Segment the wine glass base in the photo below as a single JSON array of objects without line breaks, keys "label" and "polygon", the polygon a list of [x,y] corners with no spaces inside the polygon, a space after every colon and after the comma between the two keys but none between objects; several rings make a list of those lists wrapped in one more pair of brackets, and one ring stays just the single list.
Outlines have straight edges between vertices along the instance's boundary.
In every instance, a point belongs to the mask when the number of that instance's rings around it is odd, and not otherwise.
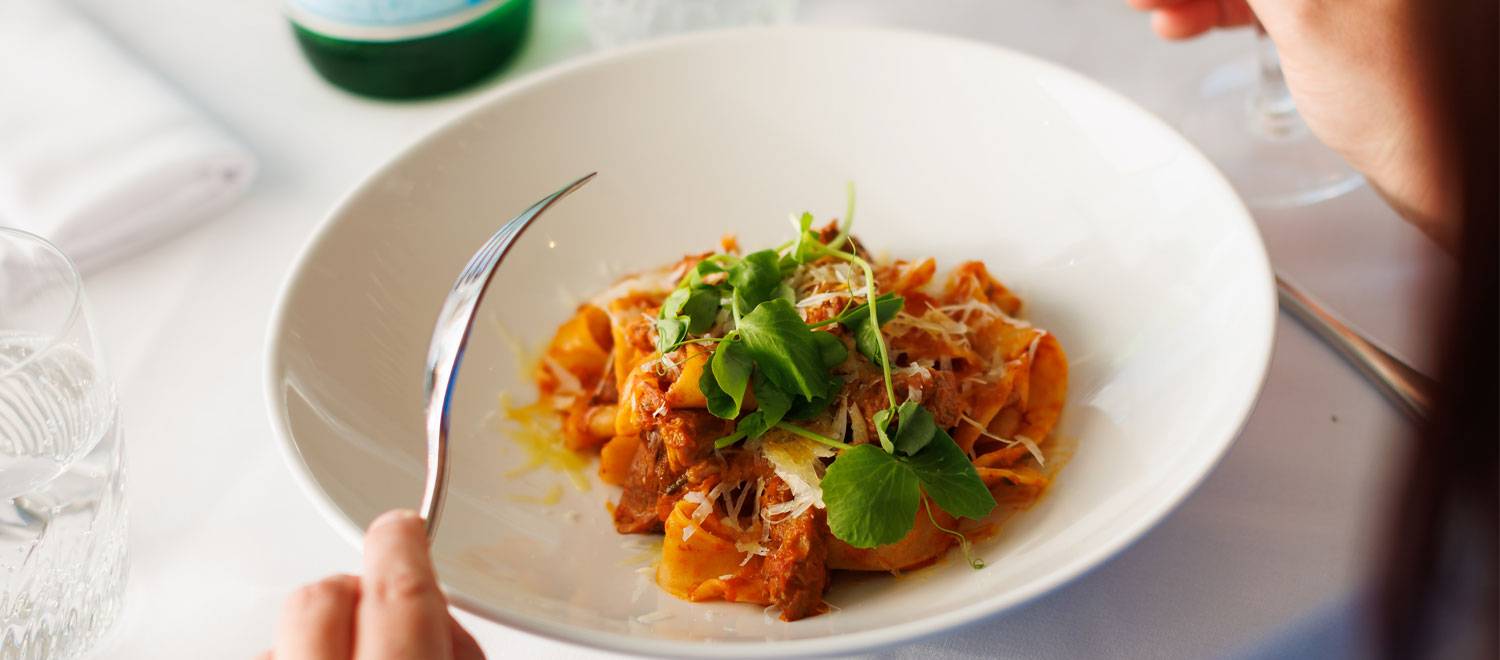
[{"label": "wine glass base", "polygon": [[1308,205],[1336,197],[1358,188],[1364,181],[1340,156],[1317,140],[1303,123],[1293,108],[1287,107],[1278,112],[1259,112],[1254,102],[1258,84],[1254,60],[1245,60],[1221,66],[1202,81],[1178,127],[1225,175],[1248,205],[1259,208],[1284,208]]}]

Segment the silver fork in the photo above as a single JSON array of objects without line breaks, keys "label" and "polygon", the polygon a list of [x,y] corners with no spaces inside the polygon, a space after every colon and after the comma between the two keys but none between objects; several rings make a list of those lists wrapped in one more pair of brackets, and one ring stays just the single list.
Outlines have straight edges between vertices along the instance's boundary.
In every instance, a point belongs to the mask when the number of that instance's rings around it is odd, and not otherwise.
[{"label": "silver fork", "polygon": [[458,276],[438,315],[428,351],[425,380],[427,452],[425,486],[419,515],[425,520],[429,543],[434,537],[443,508],[449,470],[448,455],[449,416],[454,387],[474,322],[474,314],[484,297],[494,272],[514,242],[528,226],[558,201],[590,181],[597,173],[590,173],[539,201],[503,225],[473,256]]},{"label": "silver fork", "polygon": [[1421,424],[1430,416],[1437,387],[1433,380],[1395,357],[1352,328],[1310,296],[1278,274],[1276,280],[1281,307],[1338,352],[1384,395],[1414,422]]}]

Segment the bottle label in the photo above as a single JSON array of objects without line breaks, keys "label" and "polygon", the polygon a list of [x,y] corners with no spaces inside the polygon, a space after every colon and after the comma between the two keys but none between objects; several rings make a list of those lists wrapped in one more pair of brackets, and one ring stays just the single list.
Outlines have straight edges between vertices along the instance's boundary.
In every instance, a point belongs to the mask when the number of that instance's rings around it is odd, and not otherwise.
[{"label": "bottle label", "polygon": [[288,18],[294,23],[310,31],[334,38],[361,41],[397,41],[418,38],[446,31],[466,24],[488,13],[507,0],[288,0],[286,8]]}]

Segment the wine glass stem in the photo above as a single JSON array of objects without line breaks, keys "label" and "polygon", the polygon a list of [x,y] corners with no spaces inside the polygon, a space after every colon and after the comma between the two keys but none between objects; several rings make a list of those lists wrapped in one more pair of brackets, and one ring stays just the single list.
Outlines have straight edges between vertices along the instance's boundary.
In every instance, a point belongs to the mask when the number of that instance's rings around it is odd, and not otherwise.
[{"label": "wine glass stem", "polygon": [[1299,123],[1296,108],[1284,78],[1277,50],[1258,18],[1254,23],[1257,41],[1258,84],[1252,96],[1250,106],[1253,121],[1261,131],[1272,137],[1289,135]]}]

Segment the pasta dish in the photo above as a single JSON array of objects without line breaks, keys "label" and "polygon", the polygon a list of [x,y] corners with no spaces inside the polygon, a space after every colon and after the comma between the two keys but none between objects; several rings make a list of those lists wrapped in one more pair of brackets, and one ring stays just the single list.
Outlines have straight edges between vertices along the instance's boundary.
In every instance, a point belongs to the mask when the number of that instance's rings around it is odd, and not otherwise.
[{"label": "pasta dish", "polygon": [[1048,443],[1064,402],[1068,363],[1056,337],[1019,319],[1022,303],[978,261],[963,262],[939,278],[935,260],[876,260],[849,232],[852,205],[844,220],[815,229],[810,213],[795,218],[796,238],[774,248],[744,253],[730,236],[716,249],[625,278],[586,302],[555,332],[534,374],[545,403],[561,415],[565,446],[576,452],[598,453],[600,479],[623,489],[611,513],[618,533],[665,535],[655,580],[666,592],[691,601],[722,600],[774,607],[787,622],[827,611],[823,598],[833,571],[899,571],[929,565],[957,546],[977,569],[966,536],[981,528],[1000,500],[1034,498],[1048,484]]}]

